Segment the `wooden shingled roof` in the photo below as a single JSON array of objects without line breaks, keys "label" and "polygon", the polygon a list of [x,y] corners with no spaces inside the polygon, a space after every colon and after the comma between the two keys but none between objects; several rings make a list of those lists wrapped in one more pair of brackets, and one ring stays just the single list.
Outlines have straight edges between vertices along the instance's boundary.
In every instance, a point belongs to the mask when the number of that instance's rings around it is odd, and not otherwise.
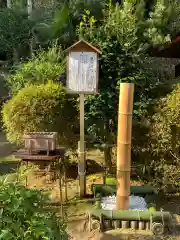
[{"label": "wooden shingled roof", "polygon": [[86,41],[82,39],[80,40],[77,42],[76,42],[64,51],[66,53],[68,53],[75,49],[79,49],[77,48],[81,45],[82,47],[84,44],[84,46],[89,48],[90,49],[94,50],[96,53],[101,54],[101,51],[97,48]]},{"label": "wooden shingled roof", "polygon": [[172,58],[180,58],[180,34],[179,36],[175,36],[177,37],[171,41],[173,42],[163,45],[165,46],[160,46],[154,47],[149,50],[149,54],[154,57]]}]

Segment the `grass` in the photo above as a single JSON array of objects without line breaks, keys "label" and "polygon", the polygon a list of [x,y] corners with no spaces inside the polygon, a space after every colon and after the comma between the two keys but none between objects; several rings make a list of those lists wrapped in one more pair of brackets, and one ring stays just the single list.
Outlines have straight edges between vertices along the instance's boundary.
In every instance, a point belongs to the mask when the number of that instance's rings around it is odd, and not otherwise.
[{"label": "grass", "polygon": [[20,161],[20,159],[13,157],[15,156],[9,155],[8,156],[0,157],[0,163],[15,163]]},{"label": "grass", "polygon": [[116,178],[112,176],[107,176],[106,179],[106,184],[110,184],[111,185],[112,184],[113,185],[117,183]]},{"label": "grass", "polygon": [[6,138],[5,134],[2,132],[0,132],[0,163],[7,163],[11,162],[9,163],[17,162],[20,160],[18,159],[13,156],[12,157],[12,153],[15,149],[16,151],[16,146],[8,142],[8,140]]}]

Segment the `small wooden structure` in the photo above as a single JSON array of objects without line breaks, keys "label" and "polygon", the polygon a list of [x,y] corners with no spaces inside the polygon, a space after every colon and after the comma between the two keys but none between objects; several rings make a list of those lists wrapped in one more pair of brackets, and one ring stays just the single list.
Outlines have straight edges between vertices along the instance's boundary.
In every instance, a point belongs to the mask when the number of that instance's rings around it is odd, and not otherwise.
[{"label": "small wooden structure", "polygon": [[43,161],[47,161],[49,162],[58,160],[56,159],[61,159],[64,157],[64,153],[65,153],[63,148],[59,149],[57,147],[57,133],[55,132],[30,132],[24,135],[24,149],[19,150],[13,154],[16,158],[20,158],[23,161],[27,162],[38,161],[42,162]]},{"label": "small wooden structure", "polygon": [[46,151],[47,155],[51,154],[49,153],[55,151],[57,147],[57,133],[55,132],[30,132],[24,135],[25,145],[25,149],[26,151],[27,149],[32,156],[33,152],[42,151]]},{"label": "small wooden structure", "polygon": [[[59,176],[60,194],[60,200],[62,205],[62,191],[61,187],[62,171],[63,169],[65,175],[64,161],[65,149],[63,148],[57,148],[57,143],[56,141],[57,133],[41,132],[30,132],[32,133],[28,133],[24,136],[25,148],[21,149],[13,153],[13,157],[20,159],[20,162],[19,167],[20,165],[25,163],[28,167],[29,163],[32,163],[42,166],[42,164],[48,166],[47,171],[54,174],[54,177],[56,180],[57,172]],[[65,197],[67,200],[67,189],[65,186]],[[53,164],[55,165],[55,169],[51,170],[51,165]],[[26,187],[28,184],[28,179],[26,176]]]}]

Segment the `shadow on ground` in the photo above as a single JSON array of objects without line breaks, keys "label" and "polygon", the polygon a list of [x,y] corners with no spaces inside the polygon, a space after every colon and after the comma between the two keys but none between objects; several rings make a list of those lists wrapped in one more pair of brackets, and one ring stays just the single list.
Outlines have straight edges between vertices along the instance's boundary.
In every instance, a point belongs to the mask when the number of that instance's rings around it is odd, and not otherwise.
[{"label": "shadow on ground", "polygon": [[127,235],[123,234],[119,234],[118,236],[114,236],[110,234],[104,233],[99,233],[101,234],[97,234],[97,236],[93,239],[96,240],[150,240],[155,239],[151,236],[146,236],[138,234],[131,234]]},{"label": "shadow on ground", "polygon": [[168,195],[166,196],[165,196],[157,198],[156,202],[157,208],[158,209],[162,208],[165,211],[169,211],[173,214],[176,214],[180,215],[180,195]]},{"label": "shadow on ground", "polygon": [[69,234],[72,236],[72,239],[79,240],[79,239],[86,240],[161,240],[159,239],[168,240],[168,239],[170,240],[171,238],[165,236],[160,238],[152,236],[149,232],[149,234],[142,234],[137,232],[135,233],[119,233],[116,235],[109,233],[111,232],[106,233],[92,232],[80,232],[74,231]]},{"label": "shadow on ground", "polygon": [[[98,163],[94,160],[88,159],[86,161],[86,171],[87,175],[98,173],[104,172],[103,171],[103,167]],[[78,175],[78,167],[77,163],[70,163],[72,164],[67,167],[67,178],[76,179],[77,179]]]},{"label": "shadow on ground", "polygon": [[16,146],[8,142],[8,140],[6,138],[5,134],[2,132],[0,132],[0,159],[1,159],[8,156],[12,154],[12,153],[16,148]]},{"label": "shadow on ground", "polygon": [[[3,132],[0,132],[0,175],[3,175],[15,172],[17,168],[18,164],[17,162],[12,162],[6,159],[7,157],[11,158],[11,155],[14,150],[15,148],[16,150],[16,146],[9,143],[5,136]],[[6,161],[8,162],[5,162]]]},{"label": "shadow on ground", "polygon": [[16,172],[18,167],[18,163],[0,163],[0,175],[4,175]]}]

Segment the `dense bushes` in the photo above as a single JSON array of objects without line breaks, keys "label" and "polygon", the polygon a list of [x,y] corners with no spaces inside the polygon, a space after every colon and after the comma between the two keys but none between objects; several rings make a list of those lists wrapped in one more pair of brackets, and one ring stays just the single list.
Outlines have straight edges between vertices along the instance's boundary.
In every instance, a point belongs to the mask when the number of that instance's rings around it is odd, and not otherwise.
[{"label": "dense bushes", "polygon": [[157,109],[157,113],[153,115],[152,120],[152,124],[149,141],[150,139],[149,145],[151,153],[151,164],[153,167],[155,175],[154,181],[155,183],[165,187],[169,184],[171,184],[175,186],[179,186],[180,176],[180,93],[180,84],[177,84],[174,90],[165,98],[161,101]]},{"label": "dense bushes", "polygon": [[45,83],[49,80],[56,80],[65,70],[65,62],[60,48],[55,45],[51,46],[47,51],[42,50],[38,52],[38,54],[33,56],[31,59],[26,62],[23,62],[19,64],[16,68],[15,73],[11,74],[7,80],[8,81],[8,85],[11,91],[11,92],[15,93],[19,90],[24,87],[28,84],[38,84]]},{"label": "dense bushes", "polygon": [[156,114],[153,117],[154,125],[153,123],[152,133],[154,137],[154,140],[158,141],[158,145],[157,152],[160,153],[164,154],[164,157],[167,153],[168,155],[170,154],[174,156],[179,157],[180,137],[180,88],[180,84],[178,84],[175,88],[166,98],[162,99],[161,103]]},{"label": "dense bushes", "polygon": [[[163,120],[173,111],[164,107],[164,114],[166,117],[161,116],[160,110],[157,110],[157,114],[152,119],[154,104],[164,97],[171,88],[172,81],[167,83],[166,76],[160,77],[160,72],[153,60],[150,62],[148,54],[148,49],[157,44],[161,44],[170,41],[170,36],[174,15],[172,7],[163,1],[156,1],[152,12],[147,15],[145,14],[146,10],[142,0],[137,6],[130,4],[127,0],[121,5],[112,5],[110,0],[108,7],[104,10],[104,17],[101,25],[98,25],[96,20],[89,11],[85,11],[79,28],[79,32],[83,37],[96,46],[100,48],[101,52],[100,59],[100,68],[99,91],[98,95],[87,96],[85,100],[85,114],[87,121],[87,130],[90,136],[94,137],[95,140],[109,148],[116,143],[117,125],[117,111],[119,92],[119,83],[124,82],[130,82],[135,83],[133,126],[133,158],[136,154],[136,162],[140,162],[143,166],[143,171],[147,181],[152,181],[157,173],[157,180],[156,184],[161,185],[165,184],[163,178],[165,163],[163,163],[163,159],[171,164],[171,170],[164,176],[169,177],[172,169],[177,167],[173,159],[173,156],[165,154],[166,149],[172,144],[172,132],[169,130],[173,127],[165,125],[167,120]],[[171,122],[177,121],[171,115]],[[167,141],[168,147],[164,145],[163,141]],[[165,126],[160,125],[162,120]],[[108,157],[108,162],[110,162],[110,157]],[[177,113],[176,109],[173,114]],[[153,132],[158,129],[157,133]],[[163,146],[164,150],[160,150]]]},{"label": "dense bushes", "polygon": [[48,196],[37,190],[28,189],[18,183],[0,182],[0,202],[1,206],[0,215],[0,239],[5,240],[15,240],[30,239],[37,240],[41,239],[58,240],[56,239],[64,240],[68,239],[66,231],[65,232],[66,227],[64,223],[59,221],[55,214],[55,213],[43,210],[45,203],[49,200]]},{"label": "dense bushes", "polygon": [[23,134],[29,131],[57,131],[59,134],[59,144],[72,147],[73,145],[75,135],[74,134],[77,124],[76,125],[77,115],[76,104],[66,95],[64,87],[60,84],[55,84],[50,82],[46,84],[36,85],[31,85],[26,87],[18,92],[8,103],[4,105],[2,112],[3,115],[4,129],[10,142],[21,143]]},{"label": "dense bushes", "polygon": [[28,42],[30,38],[31,34],[31,30],[32,22],[27,18],[27,14],[26,11],[22,11],[22,9],[17,8],[16,10],[12,9],[4,8],[0,8],[0,20],[1,18],[0,25],[0,51],[3,52],[8,52],[9,55],[12,54],[14,49],[19,49],[22,44],[22,42],[25,46]]},{"label": "dense bushes", "polygon": [[139,127],[140,130],[135,133],[137,135],[133,147],[133,151],[135,155],[135,161],[140,163],[143,167],[142,172],[140,176],[144,181],[150,182],[158,187],[165,189],[170,186],[178,187],[180,179],[180,140],[180,126],[179,122],[180,116],[180,94],[178,94],[180,88],[180,84],[176,84],[174,88],[170,93],[163,97],[159,99],[154,107],[148,113],[150,115],[143,118]]},{"label": "dense bushes", "polygon": [[[120,5],[114,5],[111,0],[104,10],[103,20],[100,25],[88,9],[82,17],[82,21],[78,29],[79,33],[88,41],[95,45],[101,50],[100,59],[100,70],[98,87],[99,91],[99,95],[90,95],[85,98],[85,112],[87,131],[94,141],[104,148],[105,158],[110,169],[111,165],[111,146],[116,143],[117,125],[117,113],[119,97],[119,84],[122,82],[130,82],[135,83],[134,117],[135,121],[140,122],[141,117],[146,114],[149,105],[153,103],[152,94],[152,89],[156,91],[157,83],[159,80],[157,75],[152,70],[153,66],[147,67],[148,61],[147,49],[152,45],[166,42],[169,38],[168,34],[161,31],[172,12],[166,10],[168,9],[164,3],[158,1],[150,16],[144,17],[146,10],[144,4],[133,5],[127,0]],[[161,16],[166,16],[163,20]]]}]

